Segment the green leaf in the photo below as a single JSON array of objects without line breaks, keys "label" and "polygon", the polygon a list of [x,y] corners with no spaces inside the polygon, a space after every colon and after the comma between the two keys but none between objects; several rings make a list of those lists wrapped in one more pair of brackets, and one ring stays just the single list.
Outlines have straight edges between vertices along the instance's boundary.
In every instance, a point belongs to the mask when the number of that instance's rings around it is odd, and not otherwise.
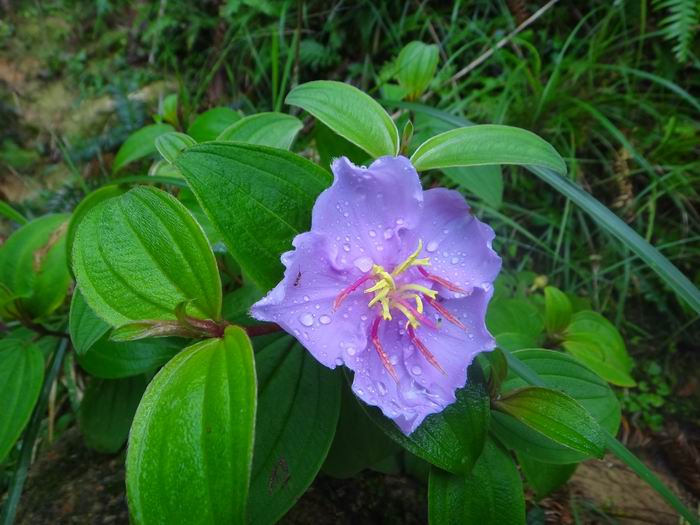
[{"label": "green leaf", "polygon": [[445,132],[428,139],[418,147],[410,159],[417,171],[463,166],[476,166],[509,164],[546,167],[562,174],[566,174],[566,166],[563,160],[552,146],[534,133],[518,128],[499,125],[475,125]]},{"label": "green leaf", "polygon": [[264,112],[245,117],[228,127],[217,137],[216,141],[234,141],[286,149],[290,148],[296,136],[303,126],[301,121],[295,117],[286,114],[275,112]]},{"label": "green leaf", "polygon": [[367,414],[387,435],[409,451],[441,469],[457,474],[465,474],[471,470],[482,451],[489,425],[489,400],[480,370],[472,366],[469,370],[469,378],[466,386],[456,392],[456,401],[441,412],[428,416],[420,426],[409,436],[404,435],[393,422],[382,415],[378,408],[366,407]]},{"label": "green leaf", "polygon": [[334,81],[314,81],[297,86],[287,96],[285,102],[290,105],[301,107],[338,134],[361,148],[374,157],[389,155],[396,156],[399,150],[399,133],[394,122],[378,102],[360,90],[346,83]]},{"label": "green leaf", "polygon": [[545,326],[548,334],[558,334],[564,330],[571,322],[572,312],[572,305],[567,295],[557,288],[550,286],[544,288],[545,304]]},{"label": "green leaf", "polygon": [[492,301],[489,305],[486,319],[489,330],[496,337],[502,334],[520,334],[528,337],[528,340],[537,340],[542,333],[544,326],[543,320],[537,309],[529,302],[523,299],[498,298]]},{"label": "green leaf", "polygon": [[202,142],[215,140],[217,136],[233,123],[241,119],[241,114],[238,112],[226,107],[215,107],[204,112],[197,117],[187,130],[187,134],[193,138],[198,142]]},{"label": "green leaf", "polygon": [[487,205],[497,210],[502,205],[503,189],[503,176],[500,166],[495,165],[493,166],[480,166],[447,168],[443,170],[446,176],[461,187],[472,193],[479,198]]},{"label": "green leaf", "polygon": [[543,498],[551,493],[566,483],[575,471],[578,465],[577,463],[559,465],[537,461],[526,454],[518,452],[517,457],[522,471],[528,483],[536,493],[538,499]]},{"label": "green leaf", "polygon": [[100,378],[115,379],[133,376],[154,371],[167,362],[181,350],[185,344],[185,340],[178,338],[163,338],[124,342],[120,343],[111,341],[107,334],[100,339],[96,341],[86,353],[77,355],[77,360],[81,367],[90,374]]},{"label": "green leaf", "polygon": [[253,282],[261,289],[268,290],[280,280],[283,268],[280,259],[280,254],[290,249],[293,237],[309,229],[311,210],[316,198],[330,183],[330,175],[325,170],[295,154],[269,147],[239,143],[221,143],[215,142],[192,147],[179,157],[176,164],[185,177],[212,224],[223,238],[230,252]]},{"label": "green leaf", "polygon": [[112,184],[102,187],[86,195],[74,210],[71,217],[66,235],[66,248],[67,260],[69,268],[72,272],[72,257],[73,247],[78,226],[87,213],[93,208],[102,202],[111,198],[116,197],[126,192],[128,188],[122,185]]},{"label": "green leaf", "polygon": [[175,130],[170,124],[153,124],[142,128],[130,135],[122,145],[115,156],[112,166],[114,174],[119,171],[128,164],[145,157],[156,153],[155,141],[159,136]]},{"label": "green leaf", "polygon": [[130,434],[127,455],[127,496],[133,521],[136,525],[211,523],[244,523],[252,460],[256,402],[256,382],[252,347],[244,331],[237,327],[228,327],[223,339],[205,340],[188,348],[167,364],[150,383],[137,410]]},{"label": "green leaf", "polygon": [[406,45],[399,54],[396,64],[398,82],[406,91],[409,99],[414,100],[421,96],[434,78],[439,58],[439,48],[435,45],[427,45],[419,41],[413,41]]},{"label": "green leaf", "polygon": [[174,93],[168,95],[163,99],[162,106],[162,115],[164,120],[174,126],[178,126],[179,121],[178,116],[178,95]]},{"label": "green leaf", "polygon": [[126,442],[133,417],[147,384],[145,376],[137,376],[131,378],[115,380],[93,379],[86,389],[78,414],[78,422],[87,446],[99,452],[106,453],[117,453]]},{"label": "green leaf", "polygon": [[2,417],[0,417],[0,465],[19,437],[30,418],[42,386],[44,374],[44,361],[40,350],[36,345],[13,338],[0,339],[0,407],[2,407]]},{"label": "green leaf", "polygon": [[552,440],[566,447],[592,457],[602,457],[605,451],[605,442],[602,429],[595,419],[573,398],[562,392],[541,387],[523,387],[510,392],[493,403],[494,408],[509,415]]},{"label": "green leaf", "polygon": [[69,331],[72,343],[75,350],[78,354],[84,354],[101,338],[105,335],[110,328],[110,326],[97,316],[90,308],[85,301],[79,289],[76,289],[72,298],[69,316]]},{"label": "green leaf", "polygon": [[323,472],[337,478],[350,478],[401,450],[398,444],[389,438],[375,425],[371,421],[355,396],[345,381],[342,390],[342,399],[340,416],[334,439],[323,467]]},{"label": "green leaf", "polygon": [[157,138],[155,142],[156,148],[160,154],[169,164],[173,164],[178,156],[187,148],[196,144],[197,142],[191,137],[183,133],[175,132],[171,132],[162,135]]},{"label": "green leaf", "polygon": [[585,364],[604,379],[614,385],[630,387],[636,384],[630,373],[633,366],[633,362],[626,349],[623,339],[613,324],[599,314],[592,311],[581,311],[573,315],[571,322],[564,333],[564,340],[562,345],[566,351]]},{"label": "green leaf", "polygon": [[338,157],[345,156],[358,165],[369,164],[371,161],[366,152],[344,138],[334,132],[321,122],[317,122],[314,127],[313,133],[313,137],[320,159],[319,164],[325,169],[330,171],[332,162]]},{"label": "green leaf", "polygon": [[76,279],[86,301],[96,314],[115,327],[133,320],[152,319],[156,320],[175,319],[175,309],[178,304],[191,301],[188,313],[196,317],[219,319],[221,306],[221,283],[215,259],[204,233],[183,205],[170,195],[154,188],[137,187],[123,195],[106,201],[89,211],[79,226],[74,245],[73,261]]},{"label": "green leaf", "polygon": [[9,299],[15,298],[17,308],[32,318],[38,318],[49,314],[61,305],[67,293],[70,281],[65,252],[65,238],[68,214],[44,215],[28,223],[13,233],[0,248],[0,284],[6,288],[3,294]]},{"label": "green leaf", "polygon": [[20,225],[20,226],[26,224],[28,221],[21,213],[16,210],[5,201],[0,201],[0,214],[10,220]]},{"label": "green leaf", "polygon": [[457,476],[435,468],[431,469],[428,492],[429,498],[429,521],[431,525],[457,525],[468,524],[491,525],[523,525],[525,521],[525,504],[522,483],[517,469],[513,461],[505,451],[490,439],[485,445],[484,450],[473,470],[465,476]]},{"label": "green leaf", "polygon": [[256,433],[248,508],[248,523],[259,525],[275,524],[293,506],[314,480],[329,450],[336,428],[340,407],[340,378],[338,374],[320,365],[305,349],[289,336],[284,336],[256,353],[256,367],[258,378],[258,409],[256,421]]}]

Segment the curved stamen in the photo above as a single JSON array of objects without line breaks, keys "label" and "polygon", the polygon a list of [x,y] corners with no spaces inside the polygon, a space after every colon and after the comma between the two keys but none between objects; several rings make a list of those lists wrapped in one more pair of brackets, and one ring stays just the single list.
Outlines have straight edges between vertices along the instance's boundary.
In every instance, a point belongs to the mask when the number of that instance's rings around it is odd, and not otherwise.
[{"label": "curved stamen", "polygon": [[[412,322],[417,320],[420,324],[424,324],[430,328],[437,329],[437,325],[430,319],[421,313],[420,313],[408,303],[401,299],[394,299],[393,303],[395,307],[401,310],[411,322],[412,325],[416,323]],[[410,315],[407,314],[403,309],[407,310]],[[410,319],[413,317],[415,319]]]},{"label": "curved stamen", "polygon": [[358,288],[367,281],[373,278],[373,274],[367,274],[359,279],[343,290],[338,295],[335,299],[333,306],[333,310],[336,310],[347,297]]},{"label": "curved stamen", "polygon": [[466,330],[465,325],[448,310],[441,304],[436,300],[430,297],[424,297],[425,301],[429,304],[436,310],[446,319],[460,328]]},{"label": "curved stamen", "polygon": [[441,285],[449,290],[458,293],[468,294],[466,293],[468,292],[460,288],[456,285],[445,279],[439,276],[430,273],[426,271],[423,267],[419,266],[418,269],[421,274],[427,279]]},{"label": "curved stamen", "polygon": [[416,335],[413,327],[409,324],[407,328],[408,334],[411,341],[421,353],[424,357],[429,363],[443,374],[447,375],[434,356],[427,348],[425,345]]},{"label": "curved stamen", "polygon": [[371,340],[385,368],[396,382],[398,383],[399,379],[396,371],[394,367],[391,363],[388,356],[384,350],[379,339],[378,333],[378,329],[383,317],[378,316],[374,319],[371,331]]}]

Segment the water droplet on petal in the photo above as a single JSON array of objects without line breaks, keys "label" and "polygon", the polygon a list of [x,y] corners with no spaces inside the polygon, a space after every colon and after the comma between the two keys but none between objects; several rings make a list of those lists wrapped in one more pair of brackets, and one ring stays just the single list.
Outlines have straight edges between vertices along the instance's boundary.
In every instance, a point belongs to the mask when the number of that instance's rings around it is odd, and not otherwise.
[{"label": "water droplet on petal", "polygon": [[427,244],[426,249],[427,251],[432,253],[436,251],[439,245],[439,243],[435,241],[431,241]]},{"label": "water droplet on petal", "polygon": [[387,393],[387,389],[383,382],[377,382],[377,388],[379,392],[381,395],[385,395]]},{"label": "water droplet on petal", "polygon": [[336,358],[335,362],[337,366],[342,366],[344,363],[343,359],[341,358]]},{"label": "water droplet on petal", "polygon": [[369,230],[368,235],[369,233],[369,236],[373,238],[376,237],[376,231],[374,230]]},{"label": "water droplet on petal", "polygon": [[459,257],[452,257],[451,262],[452,264],[456,264],[459,263],[460,260]]},{"label": "water droplet on petal", "polygon": [[393,235],[393,230],[389,228],[386,228],[383,233],[383,237],[386,239],[390,239]]},{"label": "water droplet on petal", "polygon": [[330,316],[325,314],[324,314],[319,317],[319,322],[324,325],[326,325],[330,324],[332,320]]},{"label": "water droplet on petal", "polygon": [[418,366],[414,366],[411,368],[411,372],[415,375],[419,375],[422,373],[422,369]]},{"label": "water droplet on petal", "polygon": [[312,314],[308,313],[303,313],[299,318],[300,323],[305,326],[308,327],[312,326],[314,321],[314,317]]},{"label": "water droplet on petal", "polygon": [[303,296],[303,300],[306,302],[307,302],[311,299],[310,298],[308,295],[304,295],[306,296]]},{"label": "water droplet on petal", "polygon": [[360,396],[364,395],[364,391],[361,389],[357,389],[357,394]]},{"label": "water droplet on petal", "polygon": [[405,224],[404,223],[404,219],[400,218],[397,218],[396,220],[396,224],[399,225]]},{"label": "water droplet on petal", "polygon": [[343,246],[344,251],[349,252],[350,250],[350,245],[348,243],[344,243]]},{"label": "water droplet on petal", "polygon": [[370,271],[372,267],[373,263],[371,258],[366,256],[355,259],[354,264],[358,269],[364,273],[366,273]]},{"label": "water droplet on petal", "polygon": [[356,354],[356,349],[353,347],[348,347],[347,350],[348,355],[353,356]]}]

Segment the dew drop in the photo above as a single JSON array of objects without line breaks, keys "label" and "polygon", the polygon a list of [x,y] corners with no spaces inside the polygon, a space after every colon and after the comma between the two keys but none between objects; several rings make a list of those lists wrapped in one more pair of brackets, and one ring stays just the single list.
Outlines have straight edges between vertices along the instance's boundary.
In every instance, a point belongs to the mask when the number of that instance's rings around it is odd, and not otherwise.
[{"label": "dew drop", "polygon": [[324,325],[326,325],[330,324],[332,320],[330,316],[325,314],[324,314],[319,317],[319,322]]},{"label": "dew drop", "polygon": [[374,230],[369,230],[368,235],[369,233],[369,236],[373,238],[376,237],[376,231]]},{"label": "dew drop", "polygon": [[387,389],[383,382],[377,382],[377,388],[379,392],[381,395],[385,395],[387,393]]},{"label": "dew drop", "polygon": [[313,306],[316,308],[314,309],[319,310],[320,308],[320,304],[317,304]]},{"label": "dew drop", "polygon": [[403,225],[404,223],[404,219],[400,218],[397,218],[396,220],[396,224],[399,225]]},{"label": "dew drop", "polygon": [[419,375],[422,373],[422,369],[418,366],[414,366],[411,368],[411,372],[415,375]]},{"label": "dew drop", "polygon": [[427,251],[432,253],[436,251],[439,245],[439,243],[435,241],[431,241],[427,244],[426,249]]},{"label": "dew drop", "polygon": [[343,359],[339,358],[336,358],[335,362],[337,366],[342,366],[344,363]]},{"label": "dew drop", "polygon": [[393,235],[393,230],[389,228],[386,228],[383,233],[383,237],[386,239],[390,239]]},{"label": "dew drop", "polygon": [[363,315],[365,314],[361,315],[361,317],[360,317],[362,321],[366,321],[368,317],[366,316],[368,315]]},{"label": "dew drop", "polygon": [[310,299],[311,298],[307,295],[303,296],[303,298],[304,302],[308,302]]},{"label": "dew drop", "polygon": [[305,326],[308,327],[312,326],[314,321],[314,317],[312,314],[308,313],[303,313],[299,318],[300,323]]},{"label": "dew drop", "polygon": [[349,217],[349,213],[348,212],[344,212],[343,215],[345,218]]},{"label": "dew drop", "polygon": [[361,389],[357,389],[357,394],[360,396],[364,395],[364,391]]},{"label": "dew drop", "polygon": [[368,273],[371,269],[373,264],[372,259],[366,256],[355,259],[354,264],[358,269],[364,273]]},{"label": "dew drop", "polygon": [[458,264],[460,259],[458,258],[460,257],[452,257],[451,262],[453,264]]},{"label": "dew drop", "polygon": [[349,252],[350,250],[350,245],[348,243],[344,243],[343,246],[344,251]]},{"label": "dew drop", "polygon": [[356,354],[356,349],[353,347],[348,347],[347,350],[348,355],[353,356]]}]

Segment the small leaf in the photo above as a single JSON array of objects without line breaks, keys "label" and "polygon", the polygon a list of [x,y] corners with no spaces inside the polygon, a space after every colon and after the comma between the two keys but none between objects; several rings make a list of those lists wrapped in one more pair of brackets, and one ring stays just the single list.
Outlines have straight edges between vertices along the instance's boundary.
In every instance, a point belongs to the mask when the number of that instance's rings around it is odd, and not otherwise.
[{"label": "small leaf", "polygon": [[494,408],[513,417],[524,424],[558,443],[571,449],[593,457],[603,457],[605,450],[605,440],[602,429],[594,418],[575,400],[562,392],[540,387],[524,387],[512,391],[493,403]]},{"label": "small leaf", "polygon": [[161,135],[175,130],[170,124],[154,124],[143,127],[129,136],[119,149],[115,157],[112,165],[112,169],[115,174],[128,164],[135,161],[156,153],[155,140]]},{"label": "small leaf", "polygon": [[66,214],[44,215],[28,223],[14,232],[0,248],[0,285],[4,286],[3,291],[4,301],[15,301],[15,308],[5,305],[5,309],[14,310],[33,319],[48,315],[61,305],[67,293],[70,281],[65,252],[65,242],[68,218]]},{"label": "small leaf", "polygon": [[534,490],[539,499],[543,498],[564,485],[574,473],[578,465],[577,463],[559,465],[537,461],[526,454],[519,452],[517,455],[521,469],[528,483]]},{"label": "small leaf", "polygon": [[532,341],[536,341],[541,336],[544,326],[543,320],[537,309],[530,303],[523,299],[506,299],[500,298],[494,300],[489,304],[486,321],[490,332],[497,337],[502,334],[520,334]]},{"label": "small leaf", "polygon": [[163,99],[162,108],[162,115],[164,120],[174,126],[178,126],[179,121],[178,116],[178,95],[173,93],[168,95]]},{"label": "small leaf", "polygon": [[494,166],[479,166],[446,168],[442,170],[448,178],[480,199],[487,205],[497,210],[502,205],[503,191],[503,177],[501,167],[496,165]]},{"label": "small leaf", "polygon": [[633,362],[626,349],[625,343],[615,326],[599,314],[592,311],[580,311],[573,315],[571,322],[565,331],[562,345],[566,351],[585,364],[607,381],[618,386],[631,387],[637,385],[630,373],[633,366]]},{"label": "small leaf", "polygon": [[84,354],[100,339],[106,334],[110,326],[97,316],[90,308],[85,301],[79,289],[76,289],[72,298],[69,317],[69,331],[72,343],[74,348],[78,354]]},{"label": "small leaf", "polygon": [[421,144],[410,159],[417,171],[463,166],[500,165],[507,164],[546,167],[552,169],[561,174],[566,174],[566,166],[563,160],[552,146],[535,134],[523,129],[499,125],[475,125],[445,132],[431,138]]},{"label": "small leaf", "polygon": [[227,247],[242,269],[260,289],[269,290],[281,279],[283,269],[279,255],[290,249],[293,237],[309,229],[311,210],[316,198],[330,183],[330,175],[325,170],[295,154],[269,147],[239,143],[214,142],[190,148],[178,158],[177,164],[212,224],[224,239]]},{"label": "small leaf", "polygon": [[86,301],[96,314],[113,326],[119,326],[130,321],[175,319],[174,308],[183,301],[193,301],[189,314],[195,317],[219,319],[221,304],[221,283],[215,259],[204,233],[183,205],[163,191],[147,187],[136,187],[120,197],[107,200],[89,211],[79,226],[74,245],[73,261],[76,280]]},{"label": "small leaf", "polygon": [[187,148],[196,144],[197,142],[191,137],[183,133],[175,132],[171,132],[162,135],[157,138],[155,142],[156,148],[165,161],[171,164],[173,164],[178,156]]},{"label": "small leaf", "polygon": [[296,136],[303,126],[297,118],[286,114],[274,112],[264,112],[245,117],[228,127],[217,137],[216,141],[234,141],[273,147],[283,149],[289,149]]},{"label": "small leaf", "polygon": [[406,90],[409,100],[415,100],[421,96],[435,76],[436,69],[439,59],[439,48],[435,45],[428,45],[418,41],[413,41],[406,45],[399,54],[396,64],[398,82]]},{"label": "small leaf", "polygon": [[367,414],[387,435],[415,455],[444,470],[457,474],[464,474],[470,471],[481,454],[489,425],[489,400],[480,370],[472,366],[469,370],[470,377],[466,386],[456,392],[457,400],[441,412],[428,416],[422,424],[409,436],[404,435],[393,422],[383,416],[377,408],[366,407]]},{"label": "small leaf", "polygon": [[37,346],[32,343],[9,337],[0,341],[0,405],[2,413],[0,420],[0,465],[2,463],[17,440],[30,418],[42,386],[44,374],[44,362],[41,352]]},{"label": "small leaf", "polygon": [[557,334],[564,330],[570,323],[572,314],[572,306],[568,297],[559,289],[551,286],[547,286],[544,291],[545,299],[545,325],[546,329],[549,334]]},{"label": "small leaf", "polygon": [[287,104],[300,107],[321,121],[336,133],[358,146],[374,157],[380,157],[385,155],[396,156],[399,150],[399,133],[394,122],[378,102],[360,90],[346,83],[334,81],[314,81],[297,86],[287,96],[285,101]]},{"label": "small leaf", "polygon": [[5,217],[11,221],[16,223],[20,225],[20,226],[26,224],[28,221],[21,213],[14,209],[11,205],[4,201],[0,201],[0,215]]},{"label": "small leaf", "polygon": [[134,523],[138,525],[171,525],[199,523],[245,523],[246,505],[251,468],[256,404],[256,382],[252,347],[244,331],[236,327],[229,327],[223,339],[205,340],[188,348],[167,364],[150,383],[136,412],[129,439],[126,482],[129,507]]},{"label": "small leaf", "polygon": [[283,336],[256,353],[256,367],[258,379],[258,405],[253,465],[251,477],[248,516],[248,523],[259,525],[271,525],[277,522],[298,500],[314,480],[326,456],[335,433],[340,409],[340,375],[322,366],[290,336]]},{"label": "small leaf", "polygon": [[216,107],[206,111],[198,116],[190,126],[187,131],[188,135],[195,139],[198,143],[215,140],[217,136],[233,123],[241,119],[241,114],[227,107]]},{"label": "small leaf", "polygon": [[457,476],[433,467],[430,472],[429,489],[429,521],[431,525],[458,525],[467,524],[490,525],[523,525],[525,521],[525,505],[522,482],[514,462],[504,450],[493,441],[487,440],[484,450],[473,470],[465,476]]},{"label": "small leaf", "polygon": [[117,380],[110,380],[92,379],[85,391],[78,415],[78,422],[87,446],[99,452],[112,454],[118,452],[126,442],[133,417],[147,384],[144,375],[130,378]]},{"label": "small leaf", "polygon": [[120,343],[111,341],[106,334],[101,339],[94,343],[86,353],[77,355],[77,361],[84,370],[97,377],[107,379],[115,379],[134,376],[154,371],[175,356],[186,344],[184,339],[174,338],[163,338],[139,341],[124,342]]}]

